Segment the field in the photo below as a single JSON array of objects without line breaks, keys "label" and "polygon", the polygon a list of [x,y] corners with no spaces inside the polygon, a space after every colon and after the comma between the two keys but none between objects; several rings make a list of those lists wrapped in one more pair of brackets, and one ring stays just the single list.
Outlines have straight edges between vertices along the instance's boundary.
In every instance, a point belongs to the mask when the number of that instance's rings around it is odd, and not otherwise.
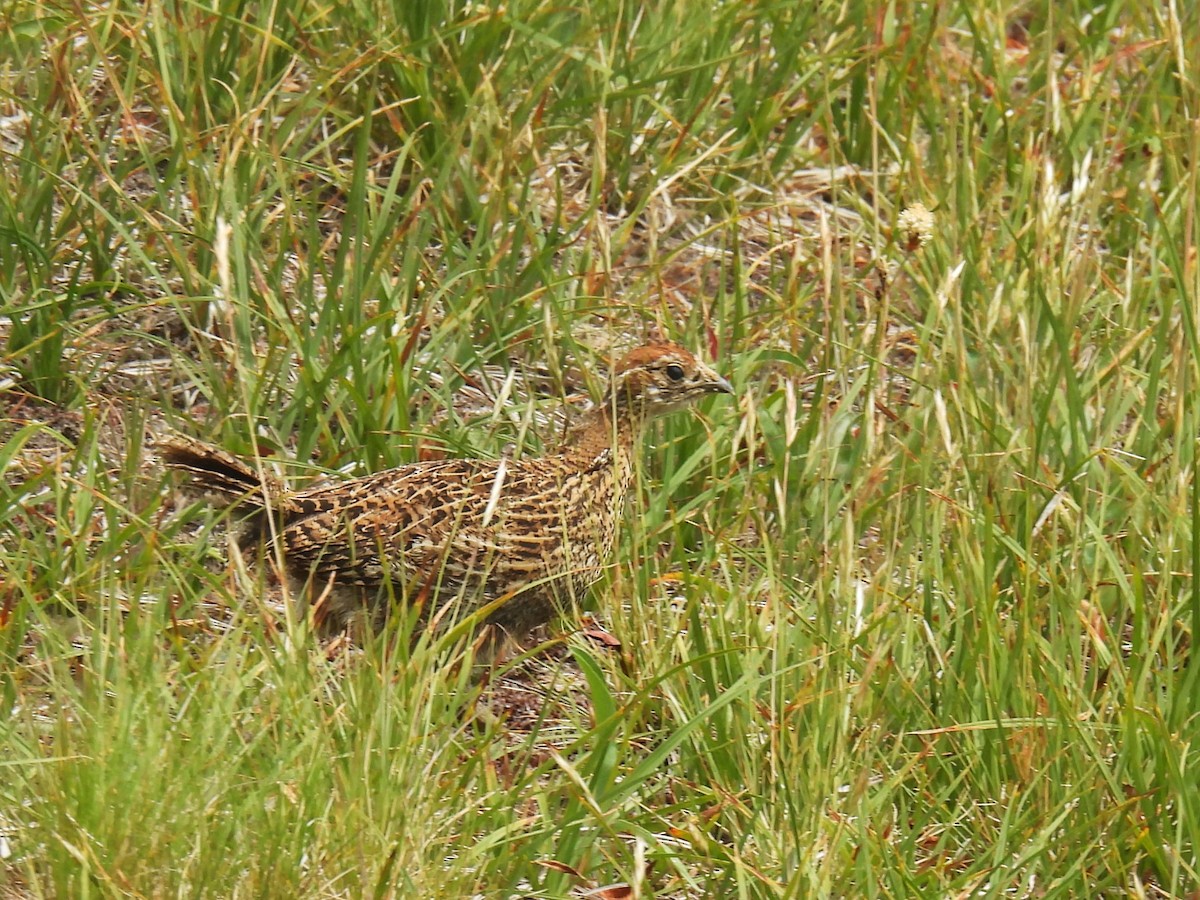
[{"label": "field", "polygon": [[[0,3],[0,897],[426,898],[1200,897],[1200,588],[1200,487],[1195,474],[1200,417],[1200,8],[1183,2],[653,2],[192,2]],[[171,430],[216,443],[303,486],[436,456],[537,454],[561,440],[563,420],[599,391],[612,357],[657,328],[698,352],[738,390],[661,421],[647,438],[617,557],[588,601],[488,679],[462,664],[463,632],[414,637],[410,621],[362,646],[324,639],[227,540],[228,518],[185,499],[148,444]]]}]

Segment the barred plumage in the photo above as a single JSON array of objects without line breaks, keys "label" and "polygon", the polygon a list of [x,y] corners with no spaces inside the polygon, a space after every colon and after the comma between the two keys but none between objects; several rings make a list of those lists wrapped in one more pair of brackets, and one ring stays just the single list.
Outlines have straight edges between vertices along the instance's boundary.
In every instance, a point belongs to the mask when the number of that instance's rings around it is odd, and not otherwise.
[{"label": "barred plumage", "polygon": [[500,601],[485,621],[516,638],[551,620],[556,611],[574,602],[598,579],[613,550],[620,511],[633,478],[633,455],[648,417],[683,407],[706,394],[733,391],[728,382],[678,344],[658,340],[629,352],[616,366],[604,401],[587,414],[560,451],[537,458],[516,460],[458,459],[415,463],[324,487],[294,492],[220,449],[174,437],[157,445],[167,465],[187,472],[210,500],[248,515],[243,545],[269,540],[278,542],[292,589],[321,604],[320,617],[328,627],[342,628],[364,613],[376,628],[384,622],[393,598],[423,605],[431,619],[444,621]]}]

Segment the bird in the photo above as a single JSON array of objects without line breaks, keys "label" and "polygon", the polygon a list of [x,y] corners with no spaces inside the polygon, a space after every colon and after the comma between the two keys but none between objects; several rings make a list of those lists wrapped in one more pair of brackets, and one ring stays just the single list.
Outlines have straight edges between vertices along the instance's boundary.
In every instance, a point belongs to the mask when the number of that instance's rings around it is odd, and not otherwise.
[{"label": "bird", "polygon": [[636,455],[647,424],[653,417],[682,409],[711,394],[733,394],[732,384],[680,344],[657,337],[625,354],[613,367],[602,399],[586,412],[557,449],[542,456],[516,459],[459,458],[416,462],[320,487],[291,491],[281,481],[220,448],[177,435],[159,440],[157,450],[167,466],[191,476],[193,492],[243,518],[240,548],[266,545],[276,551],[292,595],[306,598],[323,632],[349,631],[362,621],[379,632],[398,603],[432,627],[443,627],[470,615],[478,615],[477,630],[489,634],[491,643],[521,640],[575,605],[601,576],[614,552],[619,525],[634,480]]}]

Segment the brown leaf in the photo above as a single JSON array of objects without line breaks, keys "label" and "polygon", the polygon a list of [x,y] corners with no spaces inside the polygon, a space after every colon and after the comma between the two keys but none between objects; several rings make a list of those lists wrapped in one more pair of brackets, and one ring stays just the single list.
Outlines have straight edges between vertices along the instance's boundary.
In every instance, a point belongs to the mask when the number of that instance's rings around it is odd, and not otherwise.
[{"label": "brown leaf", "polygon": [[574,868],[566,864],[556,860],[536,860],[535,864],[551,870],[570,875],[581,881],[587,881],[584,875]]},{"label": "brown leaf", "polygon": [[580,896],[597,900],[629,900],[634,896],[632,887],[626,883],[616,883],[610,885],[602,886],[582,892]]},{"label": "brown leaf", "polygon": [[598,627],[589,627],[583,629],[581,633],[583,637],[610,649],[620,649],[622,645],[620,640],[606,631]]}]

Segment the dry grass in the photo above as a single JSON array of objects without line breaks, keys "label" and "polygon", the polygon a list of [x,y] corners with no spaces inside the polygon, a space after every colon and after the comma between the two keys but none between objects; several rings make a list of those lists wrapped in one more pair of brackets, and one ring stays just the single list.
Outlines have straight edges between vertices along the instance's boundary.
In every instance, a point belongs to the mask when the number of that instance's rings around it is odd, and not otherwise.
[{"label": "dry grass", "polygon": [[[0,10],[0,761],[0,891],[6,896],[388,896],[603,897],[1186,896],[1198,889],[1197,729],[1197,405],[1197,13],[1169,4],[928,6],[751,4],[555,7],[540,3],[216,7],[115,4],[80,9],[17,1]],[[254,573],[227,556],[222,522],[178,505],[145,440],[172,427],[263,458],[296,481],[341,477],[431,455],[490,454],[552,443],[614,354],[653,326],[703,350],[739,387],[739,399],[660,426],[650,443],[618,563],[594,597],[599,623],[564,622],[530,658],[484,686],[455,664],[451,641],[324,647]],[[916,203],[933,210],[927,242],[902,223]]]}]

